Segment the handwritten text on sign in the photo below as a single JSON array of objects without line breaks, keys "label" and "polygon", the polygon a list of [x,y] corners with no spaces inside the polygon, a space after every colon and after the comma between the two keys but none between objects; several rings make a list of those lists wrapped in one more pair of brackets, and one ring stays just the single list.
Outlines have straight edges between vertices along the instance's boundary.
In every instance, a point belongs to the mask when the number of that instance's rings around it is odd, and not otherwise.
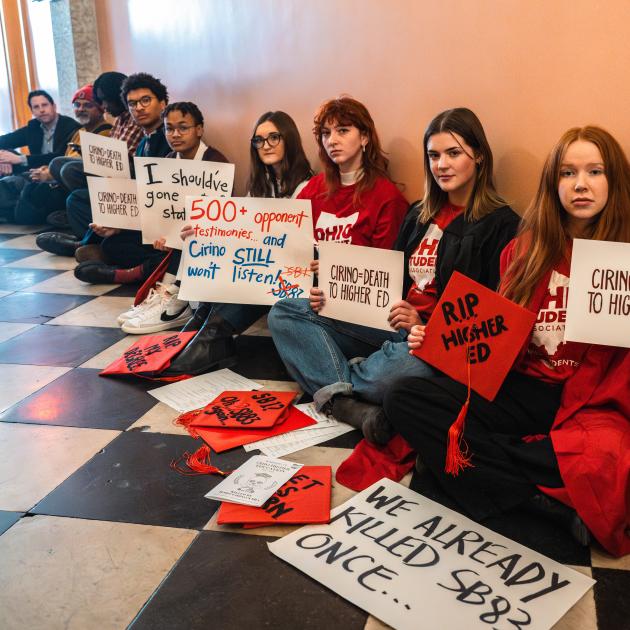
[{"label": "handwritten text on sign", "polygon": [[307,297],[312,281],[309,265],[313,255],[313,238],[310,200],[240,198],[222,199],[187,196],[186,209],[189,224],[193,226],[194,235],[185,242],[182,259],[181,299],[248,304],[272,304],[282,298]]},{"label": "handwritten text on sign", "polygon": [[136,230],[140,230],[140,219],[137,205],[136,182],[131,179],[118,179],[88,176],[87,180],[93,219],[95,224],[106,227]]},{"label": "handwritten text on sign", "polygon": [[404,256],[402,252],[323,241],[319,243],[319,285],[325,296],[325,305],[320,313],[325,316],[340,320],[391,331],[387,319],[392,304],[401,299],[403,282]]},{"label": "handwritten text on sign", "polygon": [[185,225],[185,200],[187,195],[223,197],[231,195],[234,175],[234,164],[167,158],[143,158],[135,157],[134,161],[138,186],[138,198],[141,220],[143,243],[152,243],[159,238],[165,238],[167,246],[178,249],[182,248],[183,244],[180,237],[181,228]]},{"label": "handwritten text on sign", "polygon": [[131,178],[127,145],[125,141],[83,131],[80,132],[81,151],[85,173],[106,177],[127,179]]},{"label": "handwritten text on sign", "polygon": [[624,347],[630,347],[630,244],[575,239],[573,245],[565,334],[565,340]]},{"label": "handwritten text on sign", "polygon": [[383,479],[334,510],[330,524],[305,527],[269,545],[270,551],[325,585],[332,590],[397,629],[452,628],[510,630],[521,628],[541,630],[550,628],[593,584],[593,580],[475,523],[471,520],[387,479]]}]

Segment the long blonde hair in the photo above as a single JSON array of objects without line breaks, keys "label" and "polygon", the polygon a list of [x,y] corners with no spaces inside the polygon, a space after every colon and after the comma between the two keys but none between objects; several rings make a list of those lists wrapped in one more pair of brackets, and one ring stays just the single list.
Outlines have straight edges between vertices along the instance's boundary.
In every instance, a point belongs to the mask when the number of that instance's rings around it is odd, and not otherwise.
[{"label": "long blonde hair", "polygon": [[525,306],[529,303],[536,286],[544,275],[567,254],[568,246],[571,241],[567,226],[568,215],[561,203],[558,191],[561,165],[569,145],[579,140],[590,142],[597,146],[601,154],[608,183],[608,198],[604,208],[586,228],[582,237],[594,240],[630,242],[630,165],[619,143],[604,129],[595,126],[573,127],[565,132],[553,148],[544,165],[537,192],[521,223],[514,257],[504,276],[500,292],[518,304]]},{"label": "long blonde hair", "polygon": [[495,190],[493,178],[493,156],[482,125],[477,116],[468,108],[459,107],[442,112],[433,119],[426,128],[423,139],[425,183],[425,191],[419,218],[420,222],[425,223],[431,220],[448,201],[448,194],[439,187],[432,174],[427,148],[431,136],[440,133],[458,134],[473,150],[477,159],[475,181],[474,187],[464,214],[468,220],[475,221],[507,204]]}]

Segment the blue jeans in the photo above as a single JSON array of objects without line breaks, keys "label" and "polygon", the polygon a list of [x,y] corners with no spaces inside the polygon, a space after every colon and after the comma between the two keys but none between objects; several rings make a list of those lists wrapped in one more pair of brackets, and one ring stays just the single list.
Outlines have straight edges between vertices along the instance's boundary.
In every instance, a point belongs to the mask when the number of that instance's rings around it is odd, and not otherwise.
[{"label": "blue jeans", "polygon": [[409,353],[406,341],[407,331],[386,331],[331,319],[317,314],[311,309],[307,299],[285,299],[276,303],[269,313],[268,322],[276,347],[288,371],[304,391],[312,395],[318,409],[335,394],[350,395],[354,394],[370,403],[381,404],[385,394],[396,380],[409,376],[427,377],[436,373],[430,366]]}]

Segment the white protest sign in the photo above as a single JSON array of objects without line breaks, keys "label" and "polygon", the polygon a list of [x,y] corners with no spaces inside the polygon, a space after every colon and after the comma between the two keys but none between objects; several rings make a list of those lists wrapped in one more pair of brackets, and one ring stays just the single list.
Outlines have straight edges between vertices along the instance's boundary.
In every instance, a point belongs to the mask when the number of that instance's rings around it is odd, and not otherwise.
[{"label": "white protest sign", "polygon": [[87,179],[93,220],[95,224],[106,227],[135,230],[140,230],[140,219],[137,205],[136,184],[135,180],[129,179],[118,179],[88,176]]},{"label": "white protest sign", "polygon": [[574,239],[564,340],[613,346],[630,347],[630,244],[626,243],[610,242]]},{"label": "white protest sign", "polygon": [[319,241],[319,287],[323,290],[325,297],[325,305],[320,314],[327,317],[370,327],[392,331],[387,321],[391,305],[401,299],[404,273],[404,252],[331,242]]},{"label": "white protest sign", "polygon": [[138,186],[138,203],[140,211],[143,242],[151,244],[157,239],[165,238],[167,246],[182,250],[183,243],[180,237],[180,232],[185,223],[185,200],[187,195],[222,197],[231,195],[234,176],[234,164],[169,158],[156,158],[134,157],[136,179]]},{"label": "white protest sign", "polygon": [[184,300],[221,302],[247,304],[274,304],[278,299],[307,297],[312,281],[309,264],[313,257],[313,239],[310,201],[293,199],[187,197],[186,204],[187,221],[196,232],[184,243],[181,266],[182,274],[179,298]]},{"label": "white protest sign", "polygon": [[106,177],[127,179],[131,177],[128,154],[128,148],[125,141],[83,131],[79,131],[81,151],[85,173]]},{"label": "white protest sign", "polygon": [[477,524],[473,521],[390,480],[383,479],[332,511],[330,524],[304,527],[268,545],[271,552],[358,606],[396,629],[405,630],[452,628],[471,630],[481,628],[547,630],[594,584],[594,580]]}]

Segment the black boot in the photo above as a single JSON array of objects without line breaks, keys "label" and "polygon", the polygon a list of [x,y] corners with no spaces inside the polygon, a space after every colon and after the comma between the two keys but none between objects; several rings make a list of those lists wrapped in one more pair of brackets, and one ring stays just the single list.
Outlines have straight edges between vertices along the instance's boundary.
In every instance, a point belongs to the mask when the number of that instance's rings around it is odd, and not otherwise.
[{"label": "black boot", "polygon": [[180,332],[197,331],[201,329],[209,315],[211,308],[211,304],[206,302],[201,302],[193,315],[184,326]]},{"label": "black boot", "polygon": [[237,363],[236,350],[233,337],[234,329],[228,322],[218,315],[210,315],[206,320],[201,328],[180,354],[176,356],[170,366],[162,374],[166,376],[177,376],[185,374],[196,375],[222,368],[232,367]]},{"label": "black boot", "polygon": [[77,248],[81,246],[82,242],[73,235],[59,232],[46,232],[36,236],[36,243],[38,247],[47,252],[62,256],[74,256]]},{"label": "black boot", "polygon": [[394,434],[393,429],[385,416],[384,410],[381,406],[365,402],[349,396],[337,395],[333,398],[331,408],[332,414],[336,419],[357,428],[362,429],[364,436],[368,441],[378,445],[386,445]]},{"label": "black boot", "polygon": [[556,522],[565,527],[571,534],[575,541],[582,546],[588,546],[591,541],[591,535],[588,529],[582,520],[575,511],[564,504],[546,495],[538,493],[534,495],[521,505],[527,511],[538,514]]}]

